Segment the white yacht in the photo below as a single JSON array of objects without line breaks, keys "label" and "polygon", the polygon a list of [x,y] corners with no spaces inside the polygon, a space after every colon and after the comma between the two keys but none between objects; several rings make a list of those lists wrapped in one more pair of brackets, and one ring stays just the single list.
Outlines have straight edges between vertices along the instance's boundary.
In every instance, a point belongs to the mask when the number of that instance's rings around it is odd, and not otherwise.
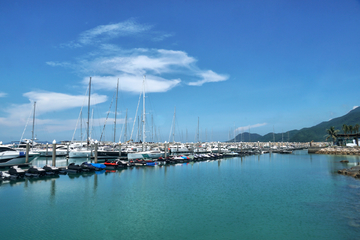
[{"label": "white yacht", "polygon": [[[26,152],[20,151],[4,146],[0,146],[0,166],[3,165],[7,165],[11,164],[12,165],[25,163],[26,157]],[[29,154],[29,160],[35,156],[37,155],[35,154]]]},{"label": "white yacht", "polygon": [[158,159],[160,157],[164,157],[165,153],[158,150],[149,150],[151,151],[136,152],[132,153],[128,153],[127,156],[129,160],[132,159]]},{"label": "white yacht", "polygon": [[92,154],[90,149],[84,148],[75,148],[69,151],[69,158],[87,158],[91,157],[91,153]]},{"label": "white yacht", "polygon": [[[53,153],[53,149],[54,148],[50,147],[47,149],[33,149],[33,152],[38,153],[42,157],[52,157]],[[58,145],[56,148],[56,156],[66,156],[68,153],[67,146],[62,145]]]},{"label": "white yacht", "polygon": [[173,145],[169,146],[171,153],[186,153],[191,151],[183,144],[179,145]]}]

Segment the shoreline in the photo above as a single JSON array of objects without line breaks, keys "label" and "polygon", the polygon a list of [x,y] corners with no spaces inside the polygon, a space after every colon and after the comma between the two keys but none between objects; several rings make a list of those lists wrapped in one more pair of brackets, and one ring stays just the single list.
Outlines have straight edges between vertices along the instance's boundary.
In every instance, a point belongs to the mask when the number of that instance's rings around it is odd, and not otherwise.
[{"label": "shoreline", "polygon": [[360,147],[341,147],[337,146],[335,147],[330,147],[320,148],[322,147],[314,148],[309,148],[308,151],[310,153],[320,154],[337,155],[360,155]]}]

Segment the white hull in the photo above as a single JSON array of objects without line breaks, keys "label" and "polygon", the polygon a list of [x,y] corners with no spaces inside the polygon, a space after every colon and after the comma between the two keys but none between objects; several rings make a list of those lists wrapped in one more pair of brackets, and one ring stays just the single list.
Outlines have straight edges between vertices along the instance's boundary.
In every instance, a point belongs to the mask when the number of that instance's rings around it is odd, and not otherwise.
[{"label": "white hull", "polygon": [[9,160],[5,162],[1,162],[0,165],[0,166],[5,165],[12,165],[21,164],[25,163],[26,158],[24,157],[16,157],[18,158],[9,159]]},{"label": "white hull", "polygon": [[[39,153],[39,156],[46,157],[52,157],[53,155],[53,151],[51,150],[45,151],[47,150],[38,150],[33,152],[38,153]],[[56,152],[56,156],[65,156],[67,155],[67,151],[61,150],[57,150]]]},{"label": "white hull", "polygon": [[162,152],[154,152],[148,151],[146,152],[129,153],[128,153],[127,157],[129,158],[127,159],[156,159],[160,157],[164,157],[164,153]]},{"label": "white hull", "polygon": [[91,157],[91,151],[89,150],[73,150],[69,152],[69,158],[87,158]]}]

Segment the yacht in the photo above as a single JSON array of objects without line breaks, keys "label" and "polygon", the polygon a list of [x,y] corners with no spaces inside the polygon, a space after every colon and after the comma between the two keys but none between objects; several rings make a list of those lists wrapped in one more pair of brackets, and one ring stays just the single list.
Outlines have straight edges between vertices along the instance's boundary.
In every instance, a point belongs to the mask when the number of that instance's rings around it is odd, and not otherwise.
[{"label": "yacht", "polygon": [[[0,146],[0,166],[3,165],[12,165],[25,163],[26,159],[26,152],[24,151],[20,151],[13,149],[9,147],[4,146]],[[30,154],[29,152],[29,158],[31,158],[37,155],[37,154],[32,153]]]},{"label": "yacht", "polygon": [[129,160],[134,159],[157,159],[165,156],[165,153],[161,151],[158,149],[154,149],[152,150],[139,152],[129,153],[128,152],[127,157]]}]

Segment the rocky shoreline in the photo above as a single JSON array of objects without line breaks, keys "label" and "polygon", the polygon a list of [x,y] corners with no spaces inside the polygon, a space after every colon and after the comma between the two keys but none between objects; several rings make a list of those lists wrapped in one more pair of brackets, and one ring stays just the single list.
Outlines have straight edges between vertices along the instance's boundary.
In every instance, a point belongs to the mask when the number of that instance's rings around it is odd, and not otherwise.
[{"label": "rocky shoreline", "polygon": [[354,177],[355,178],[360,178],[360,165],[357,165],[350,168],[351,169],[346,169],[338,170],[338,173],[341,174]]},{"label": "rocky shoreline", "polygon": [[317,154],[325,154],[342,155],[360,155],[360,147],[341,147],[335,146],[337,147],[331,147],[321,148],[315,151],[314,153]]}]

